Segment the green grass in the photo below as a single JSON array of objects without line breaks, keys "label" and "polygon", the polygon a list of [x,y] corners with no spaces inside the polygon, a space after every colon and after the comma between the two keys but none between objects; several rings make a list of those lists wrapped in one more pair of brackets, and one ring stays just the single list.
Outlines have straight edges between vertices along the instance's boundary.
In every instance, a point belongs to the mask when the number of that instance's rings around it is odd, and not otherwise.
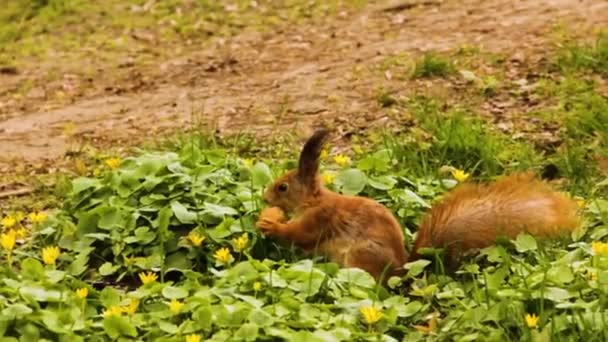
[{"label": "green grass", "polygon": [[450,108],[446,109],[440,101],[421,96],[413,98],[407,106],[407,110],[411,112],[417,121],[415,128],[410,132],[405,133],[401,136],[386,136],[386,142],[401,165],[411,174],[421,177],[436,172],[444,165],[448,165],[467,170],[476,174],[490,177],[512,171],[529,169],[539,165],[540,156],[529,142],[515,140],[501,133],[464,108]]},{"label": "green grass", "polygon": [[245,30],[267,31],[288,24],[295,24],[306,21],[314,21],[329,15],[333,15],[343,8],[357,9],[364,5],[365,1],[348,2],[334,1],[305,3],[293,0],[276,4],[271,1],[260,1],[254,2],[241,0],[228,4],[207,0],[188,1],[172,0],[153,2],[138,0],[109,0],[101,2],[81,0],[6,0],[6,4],[0,7],[0,64],[18,64],[31,57],[37,58],[49,52],[56,52],[77,58],[95,49],[112,61],[124,57],[121,53],[135,54],[140,61],[150,56],[172,55],[173,47],[207,43],[211,38],[233,36]]},{"label": "green grass", "polygon": [[412,75],[413,78],[419,78],[442,77],[448,76],[454,73],[455,69],[453,64],[448,57],[445,57],[437,53],[433,52],[426,52],[420,59],[416,61]]},{"label": "green grass", "polygon": [[555,62],[557,68],[564,72],[569,73],[579,71],[589,71],[598,73],[604,75],[608,75],[608,33],[600,33],[593,43],[587,44],[576,42],[567,42],[560,50]]}]

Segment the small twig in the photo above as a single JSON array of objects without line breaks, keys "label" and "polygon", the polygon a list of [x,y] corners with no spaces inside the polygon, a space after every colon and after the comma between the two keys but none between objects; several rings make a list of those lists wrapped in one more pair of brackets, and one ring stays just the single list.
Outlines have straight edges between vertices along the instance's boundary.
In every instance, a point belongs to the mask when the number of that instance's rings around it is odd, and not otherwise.
[{"label": "small twig", "polygon": [[22,189],[9,190],[1,192],[0,193],[0,199],[16,196],[21,196],[29,194],[33,192],[34,190],[30,188],[20,188]]},{"label": "small twig", "polygon": [[401,1],[381,8],[381,11],[388,12],[398,12],[411,9],[418,6],[436,6],[441,5],[441,1],[435,0],[436,1],[431,0],[425,1],[413,1]]}]

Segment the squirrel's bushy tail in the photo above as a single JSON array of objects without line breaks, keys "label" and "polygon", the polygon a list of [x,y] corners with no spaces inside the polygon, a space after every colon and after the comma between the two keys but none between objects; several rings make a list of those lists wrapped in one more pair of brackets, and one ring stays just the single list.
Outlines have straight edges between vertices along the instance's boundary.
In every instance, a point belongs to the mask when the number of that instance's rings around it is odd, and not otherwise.
[{"label": "squirrel's bushy tail", "polygon": [[520,232],[526,232],[536,237],[554,238],[569,233],[578,226],[577,203],[564,194],[552,190],[548,184],[536,179],[531,173],[522,173],[506,177],[490,185],[470,184],[462,184],[446,195],[442,201],[433,207],[423,220],[416,239],[410,261],[420,258],[417,252],[420,247],[444,248],[448,264],[456,265],[462,253],[491,245],[499,237],[515,238]]}]

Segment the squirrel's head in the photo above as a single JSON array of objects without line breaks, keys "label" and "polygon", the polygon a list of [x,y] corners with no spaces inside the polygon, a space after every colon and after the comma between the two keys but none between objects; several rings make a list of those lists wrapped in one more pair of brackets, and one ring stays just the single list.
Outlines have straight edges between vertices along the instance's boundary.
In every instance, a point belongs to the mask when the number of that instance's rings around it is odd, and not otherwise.
[{"label": "squirrel's head", "polygon": [[291,170],[280,177],[271,184],[265,192],[264,197],[265,201],[270,205],[279,207],[285,211],[289,212],[312,201],[320,194],[322,187],[322,183],[318,174],[319,166],[319,159],[323,146],[329,135],[329,130],[322,129],[315,132],[306,142],[301,152],[297,169]]}]

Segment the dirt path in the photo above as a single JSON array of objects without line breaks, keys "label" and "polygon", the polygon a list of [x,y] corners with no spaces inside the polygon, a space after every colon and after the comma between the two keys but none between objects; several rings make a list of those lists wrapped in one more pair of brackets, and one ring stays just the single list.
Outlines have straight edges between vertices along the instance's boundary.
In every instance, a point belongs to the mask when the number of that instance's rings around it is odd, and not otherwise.
[{"label": "dirt path", "polygon": [[[345,132],[397,121],[380,108],[374,94],[382,87],[407,93],[409,89],[426,90],[429,85],[377,67],[391,56],[402,54],[413,56],[428,50],[448,51],[456,49],[464,44],[482,46],[484,50],[505,54],[509,60],[535,62],[550,45],[550,34],[557,23],[576,29],[576,33],[590,32],[608,23],[608,2],[600,0],[506,1],[490,0],[430,2],[413,8],[382,10],[386,5],[369,6],[361,12],[343,13],[316,26],[298,26],[270,34],[245,33],[229,41],[217,42],[212,48],[203,51],[187,50],[177,58],[156,64],[154,68],[127,68],[123,84],[109,84],[98,80],[94,87],[102,91],[85,93],[71,103],[58,105],[44,96],[32,96],[30,105],[20,108],[0,99],[0,105],[8,115],[0,124],[0,172],[10,171],[16,158],[31,164],[60,158],[83,141],[93,142],[132,143],[164,132],[192,127],[196,121],[214,127],[223,134],[244,130],[263,135],[286,129],[307,131],[322,122],[332,123]],[[0,82],[15,82],[14,75],[0,74]]]}]

